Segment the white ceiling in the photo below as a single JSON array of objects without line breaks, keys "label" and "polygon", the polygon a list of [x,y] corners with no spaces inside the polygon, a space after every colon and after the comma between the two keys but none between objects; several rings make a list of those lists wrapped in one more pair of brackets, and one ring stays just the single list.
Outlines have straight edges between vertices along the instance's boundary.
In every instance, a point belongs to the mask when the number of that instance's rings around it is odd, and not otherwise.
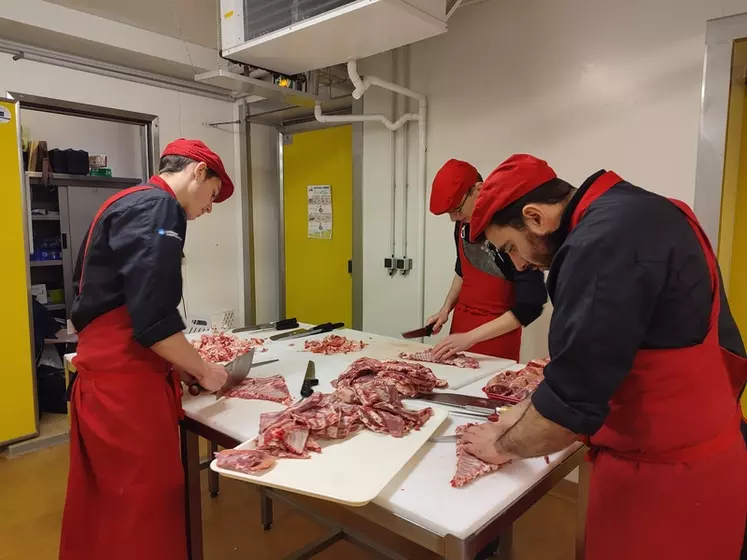
[{"label": "white ceiling", "polygon": [[180,25],[186,42],[217,49],[217,0],[50,0],[45,1],[76,10],[171,37],[182,39],[179,29]]}]

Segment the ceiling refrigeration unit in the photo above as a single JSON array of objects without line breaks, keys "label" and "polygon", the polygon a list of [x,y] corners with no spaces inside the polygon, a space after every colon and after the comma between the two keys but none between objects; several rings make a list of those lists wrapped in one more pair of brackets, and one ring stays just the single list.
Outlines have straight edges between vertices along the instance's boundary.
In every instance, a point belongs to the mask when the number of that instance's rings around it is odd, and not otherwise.
[{"label": "ceiling refrigeration unit", "polygon": [[220,0],[222,56],[227,59],[287,75],[293,75],[343,63],[350,59],[361,59],[447,32],[448,19],[459,4],[459,0]]}]

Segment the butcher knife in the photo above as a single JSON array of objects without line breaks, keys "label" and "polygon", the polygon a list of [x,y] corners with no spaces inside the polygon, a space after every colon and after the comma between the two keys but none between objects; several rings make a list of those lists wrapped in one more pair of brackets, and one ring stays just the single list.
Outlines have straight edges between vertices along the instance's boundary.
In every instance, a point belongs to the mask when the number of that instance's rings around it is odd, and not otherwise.
[{"label": "butcher knife", "polygon": [[294,317],[272,322],[256,325],[247,326],[231,330],[233,333],[252,332],[256,332],[270,330],[280,330],[297,329],[299,326],[298,320]]},{"label": "butcher knife", "polygon": [[270,340],[276,341],[281,340],[289,340],[323,333],[332,331],[336,329],[344,327],[344,323],[340,322],[336,323],[327,323],[315,326],[309,329],[300,329],[293,331],[272,336]]},{"label": "butcher knife", "polygon": [[458,408],[466,414],[481,416],[488,419],[498,418],[496,415],[506,410],[506,405],[513,404],[506,401],[471,396],[453,393],[430,393],[428,394],[420,395],[418,399],[430,401],[450,407]]},{"label": "butcher knife", "polygon": [[454,443],[458,441],[460,436],[456,434],[450,434],[452,435],[438,436],[431,436],[427,441],[434,443]]},{"label": "butcher knife", "polygon": [[433,325],[427,325],[427,326],[417,329],[401,333],[401,336],[406,339],[420,338],[425,337],[430,337],[433,333]]},{"label": "butcher knife", "polygon": [[306,398],[310,396],[314,393],[313,387],[319,384],[318,380],[315,376],[315,364],[313,361],[309,361],[306,370],[304,379],[300,393],[303,398]]},{"label": "butcher knife", "polygon": [[[188,391],[192,396],[197,396],[204,390],[196,382],[188,386]],[[255,368],[277,362],[280,360],[278,359],[271,359],[251,364],[251,368]]]},{"label": "butcher knife", "polygon": [[228,372],[228,379],[220,389],[216,393],[216,399],[222,397],[229,391],[237,386],[246,379],[252,367],[252,363],[255,349],[251,348],[248,352],[237,357],[226,365],[226,369]]}]

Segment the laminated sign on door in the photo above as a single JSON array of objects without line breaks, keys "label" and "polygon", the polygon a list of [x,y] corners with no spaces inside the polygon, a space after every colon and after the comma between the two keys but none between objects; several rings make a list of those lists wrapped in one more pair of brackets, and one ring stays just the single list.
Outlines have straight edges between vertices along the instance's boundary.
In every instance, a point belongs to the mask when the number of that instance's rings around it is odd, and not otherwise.
[{"label": "laminated sign on door", "polygon": [[307,188],[308,202],[308,237],[314,239],[325,239],[330,240],[332,237],[332,212],[331,189],[331,185],[309,185]]}]

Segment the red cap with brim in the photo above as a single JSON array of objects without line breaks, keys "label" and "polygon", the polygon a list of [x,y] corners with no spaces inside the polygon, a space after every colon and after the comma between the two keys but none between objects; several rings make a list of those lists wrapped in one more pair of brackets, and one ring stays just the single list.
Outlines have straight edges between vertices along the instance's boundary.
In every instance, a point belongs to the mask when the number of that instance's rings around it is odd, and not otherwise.
[{"label": "red cap with brim", "polygon": [[504,209],[544,183],[557,178],[555,171],[544,161],[530,155],[522,154],[514,154],[498,166],[486,179],[475,202],[470,224],[470,239],[473,243],[482,233],[490,222],[495,214]]},{"label": "red cap with brim", "polygon": [[467,162],[451,159],[438,171],[433,181],[430,199],[430,212],[436,215],[444,214],[457,208],[466,194],[480,179],[477,169]]},{"label": "red cap with brim", "polygon": [[234,193],[234,186],[232,181],[228,175],[222,162],[219,156],[211,150],[202,142],[198,140],[190,140],[182,138],[168,144],[164,150],[161,157],[172,155],[185,157],[193,160],[197,162],[204,162],[210,170],[217,174],[221,181],[221,188],[214,202],[219,203],[228,199]]}]

